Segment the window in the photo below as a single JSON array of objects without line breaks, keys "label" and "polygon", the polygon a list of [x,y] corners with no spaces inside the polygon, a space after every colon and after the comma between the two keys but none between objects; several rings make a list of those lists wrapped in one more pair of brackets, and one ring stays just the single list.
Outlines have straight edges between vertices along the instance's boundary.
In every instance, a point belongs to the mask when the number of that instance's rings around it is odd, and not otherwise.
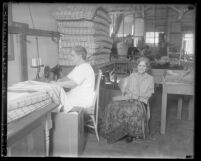
[{"label": "window", "polygon": [[145,43],[152,45],[158,46],[159,40],[159,33],[164,33],[162,32],[146,32],[145,39]]},{"label": "window", "polygon": [[183,39],[183,48],[186,54],[190,54],[188,55],[194,54],[194,35],[189,33],[190,34],[184,34]]}]

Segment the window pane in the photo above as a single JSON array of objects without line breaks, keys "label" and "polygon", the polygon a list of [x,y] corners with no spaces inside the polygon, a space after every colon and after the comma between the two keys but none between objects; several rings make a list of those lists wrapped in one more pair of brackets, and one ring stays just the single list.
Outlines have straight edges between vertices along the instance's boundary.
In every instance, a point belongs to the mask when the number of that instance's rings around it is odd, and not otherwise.
[{"label": "window pane", "polygon": [[193,34],[185,34],[185,38],[193,38]]},{"label": "window pane", "polygon": [[193,54],[194,52],[194,45],[193,38],[193,34],[185,34],[184,36],[184,40],[186,43],[185,49],[184,49],[187,53],[188,54]]},{"label": "window pane", "polygon": [[154,32],[146,32],[146,37],[154,37]]}]

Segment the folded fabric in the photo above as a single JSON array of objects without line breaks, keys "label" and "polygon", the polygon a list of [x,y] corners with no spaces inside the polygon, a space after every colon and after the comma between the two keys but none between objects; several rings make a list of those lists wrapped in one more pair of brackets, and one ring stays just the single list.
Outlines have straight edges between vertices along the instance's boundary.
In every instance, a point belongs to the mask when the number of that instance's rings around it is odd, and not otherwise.
[{"label": "folded fabric", "polygon": [[[108,63],[110,61],[108,56],[107,58],[95,59],[97,58],[86,60],[92,65],[97,65],[105,63]],[[59,64],[63,66],[74,66],[75,64],[75,63],[67,59],[59,59]]]},{"label": "folded fabric", "polygon": [[7,116],[7,123],[11,123],[10,122],[23,117],[31,113],[32,113],[32,112],[45,107],[52,103],[52,99],[50,97],[49,99],[35,103],[36,104],[32,104],[28,106],[26,106],[19,108],[16,109],[11,111],[8,111]]},{"label": "folded fabric", "polygon": [[[100,53],[105,53],[109,54],[111,51],[111,49],[103,48],[105,47],[95,48],[91,48],[84,46],[86,48],[87,52],[87,57],[91,57],[89,56]],[[64,48],[60,48],[59,51],[59,58],[67,58],[70,57],[66,55],[69,55],[71,51],[71,47],[66,47]]]},{"label": "folded fabric", "polygon": [[110,15],[106,12],[102,10],[98,9],[100,10],[97,10],[97,14],[96,15],[100,17],[106,19],[110,24],[112,21]]},{"label": "folded fabric", "polygon": [[94,54],[87,58],[89,59],[87,60],[98,59],[96,60],[101,59],[109,59],[110,58],[110,54],[106,53],[98,53]]},{"label": "folded fabric", "polygon": [[60,39],[62,41],[69,41],[73,42],[77,41],[86,42],[91,42],[95,43],[106,42],[110,44],[114,43],[113,42],[112,39],[108,36],[91,35],[67,35],[61,34]]},{"label": "folded fabric", "polygon": [[188,83],[193,84],[194,82],[194,75],[190,74],[188,75],[184,76],[186,77],[178,76],[166,76],[165,79],[166,82],[171,82],[184,83]]},{"label": "folded fabric", "polygon": [[56,104],[60,104],[60,96],[61,90],[63,90],[60,86],[53,84],[42,82],[35,81],[29,80],[28,81],[20,82],[13,85],[9,87],[8,88],[9,91],[27,91],[25,90],[30,91],[35,91],[42,92],[50,94],[49,95]]},{"label": "folded fabric", "polygon": [[92,60],[94,61],[90,61],[90,64],[93,66],[99,65],[111,62],[108,60]]},{"label": "folded fabric", "polygon": [[108,13],[104,8],[96,6],[88,5],[67,5],[69,6],[65,6],[57,8],[55,12],[53,14],[57,20],[75,20],[86,19],[90,20],[94,19],[95,16],[98,16],[105,19],[108,23],[111,23],[111,19]]},{"label": "folded fabric", "polygon": [[66,21],[62,20],[63,21],[57,20],[56,23],[57,21],[57,26],[60,27],[94,27],[95,25],[96,24],[100,24],[92,21],[85,20],[77,21],[72,21],[64,20]]},{"label": "folded fabric", "polygon": [[107,23],[109,22],[104,19],[98,16],[96,16],[95,18],[94,16],[93,22],[99,23],[104,25],[109,26],[110,24],[111,23]]},{"label": "folded fabric", "polygon": [[194,71],[192,70],[187,71],[183,70],[167,70],[166,73],[165,80],[166,82],[170,82],[185,83],[193,83],[194,81]]},{"label": "folded fabric", "polygon": [[106,48],[110,49],[112,48],[112,44],[105,42],[95,42],[91,41],[93,42],[85,41],[73,41],[75,42],[71,41],[60,41],[60,47],[71,47],[79,45],[84,47],[87,48],[95,48],[93,49]]},{"label": "folded fabric", "polygon": [[[15,92],[13,91],[8,91],[7,95],[9,96],[7,98],[8,102],[7,111],[11,111],[16,109],[19,108],[31,105],[31,104],[35,104],[35,103],[43,101],[48,99],[51,97],[47,94],[49,93],[43,92],[34,92],[28,93],[26,92],[20,93],[16,91]],[[12,99],[13,95],[16,98]]]},{"label": "folded fabric", "polygon": [[109,26],[101,24],[102,23],[99,23],[91,21],[57,21],[57,26],[61,28],[93,28],[101,30],[105,31],[103,30],[106,30],[106,32],[109,28]]},{"label": "folded fabric", "polygon": [[106,32],[106,30],[102,31],[104,30],[99,30],[95,28],[64,28],[58,27],[58,32],[59,32],[66,35],[96,35],[105,36],[109,36],[109,28]]},{"label": "folded fabric", "polygon": [[65,5],[67,6],[58,7],[53,14],[54,14],[57,19],[65,19],[69,18],[70,19],[81,18],[85,17],[91,19],[92,19],[95,14],[95,13],[98,8],[99,7],[94,6],[82,5]]}]

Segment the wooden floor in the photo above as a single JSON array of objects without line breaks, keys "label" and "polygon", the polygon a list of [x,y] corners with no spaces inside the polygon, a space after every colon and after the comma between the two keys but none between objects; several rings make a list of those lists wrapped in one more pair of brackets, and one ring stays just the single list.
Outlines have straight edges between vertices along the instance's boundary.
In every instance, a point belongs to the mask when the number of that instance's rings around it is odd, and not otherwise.
[{"label": "wooden floor", "polygon": [[179,120],[176,118],[177,114],[177,101],[178,95],[168,95],[167,114],[167,127],[165,136],[160,134],[161,104],[161,91],[159,90],[155,92],[150,104],[151,110],[151,118],[150,122],[151,134],[156,140],[144,142],[139,143],[139,142],[126,143],[125,140],[121,140],[113,144],[108,144],[106,140],[101,137],[99,144],[96,139],[95,134],[88,134],[88,138],[86,146],[84,151],[81,157],[89,157],[118,158],[124,158],[124,157],[128,158],[132,157],[133,158],[181,158],[192,157],[193,153],[194,121],[188,121],[188,111],[187,107],[188,99],[184,99],[184,102],[182,114],[182,120]]}]

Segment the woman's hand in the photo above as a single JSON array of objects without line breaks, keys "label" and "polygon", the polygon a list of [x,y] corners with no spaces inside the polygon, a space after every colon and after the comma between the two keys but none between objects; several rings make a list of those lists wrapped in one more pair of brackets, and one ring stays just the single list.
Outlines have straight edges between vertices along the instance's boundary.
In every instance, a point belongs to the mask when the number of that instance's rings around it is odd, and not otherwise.
[{"label": "woman's hand", "polygon": [[63,77],[63,78],[57,80],[57,82],[62,82],[71,80],[67,77]]},{"label": "woman's hand", "polygon": [[58,79],[57,82],[62,82],[63,80],[62,79]]}]

